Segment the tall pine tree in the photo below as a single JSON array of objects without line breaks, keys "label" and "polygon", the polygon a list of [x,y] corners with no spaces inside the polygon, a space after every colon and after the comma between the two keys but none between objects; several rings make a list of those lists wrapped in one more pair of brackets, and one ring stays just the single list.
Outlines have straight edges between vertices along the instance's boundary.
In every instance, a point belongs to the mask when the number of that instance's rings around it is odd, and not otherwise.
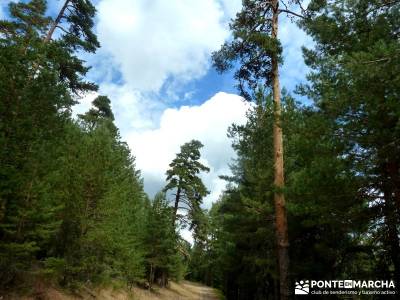
[{"label": "tall pine tree", "polygon": [[[270,0],[266,1],[258,0],[244,0],[242,9],[231,23],[230,27],[233,34],[233,40],[225,43],[219,51],[213,54],[214,66],[222,72],[233,67],[235,63],[239,63],[238,69],[235,73],[235,77],[239,82],[238,86],[241,94],[250,101],[251,93],[255,91],[260,84],[266,87],[271,88],[274,102],[274,119],[273,134],[274,150],[273,155],[274,159],[275,209],[276,239],[277,240],[281,298],[288,299],[290,293],[289,282],[289,244],[286,205],[284,193],[284,162],[283,137],[281,119],[281,96],[279,74],[279,65],[282,61],[281,55],[282,51],[278,36],[279,16],[282,12],[291,16],[302,17],[304,16],[288,9],[289,4],[296,4],[305,13],[300,0],[288,1]],[[284,7],[280,8],[281,3]]]}]

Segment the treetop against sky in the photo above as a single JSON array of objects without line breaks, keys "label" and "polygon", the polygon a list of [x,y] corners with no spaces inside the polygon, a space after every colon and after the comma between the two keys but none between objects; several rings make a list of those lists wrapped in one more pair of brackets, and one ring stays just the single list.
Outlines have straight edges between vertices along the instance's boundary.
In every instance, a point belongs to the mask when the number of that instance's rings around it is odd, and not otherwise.
[{"label": "treetop against sky", "polygon": [[[145,190],[152,196],[163,187],[166,169],[182,144],[193,138],[198,139],[204,144],[202,159],[204,164],[210,166],[210,172],[203,179],[211,193],[205,200],[206,207],[218,197],[225,184],[218,176],[230,173],[228,165],[235,154],[230,145],[231,141],[226,137],[227,128],[233,123],[243,123],[248,105],[238,97],[232,73],[220,75],[211,66],[211,53],[217,50],[225,40],[230,38],[228,23],[241,8],[241,0],[166,1],[158,0],[150,2],[145,0],[96,0],[92,3],[96,6],[95,31],[102,47],[94,54],[81,54],[92,68],[89,72],[89,79],[99,84],[99,94],[106,94],[111,99],[116,125],[120,128],[123,139],[127,141],[136,157],[137,167],[143,171]],[[280,36],[284,51],[284,62],[281,72],[282,87],[292,91],[298,83],[304,80],[307,70],[302,59],[301,46],[311,44],[311,39],[292,22],[283,17],[280,29]],[[89,109],[92,101],[98,94],[91,94],[84,97],[74,109],[75,114],[83,113]],[[48,14],[55,16],[65,1],[60,0],[49,0]],[[0,17],[7,17],[7,6],[10,0],[2,0],[0,4]]]}]

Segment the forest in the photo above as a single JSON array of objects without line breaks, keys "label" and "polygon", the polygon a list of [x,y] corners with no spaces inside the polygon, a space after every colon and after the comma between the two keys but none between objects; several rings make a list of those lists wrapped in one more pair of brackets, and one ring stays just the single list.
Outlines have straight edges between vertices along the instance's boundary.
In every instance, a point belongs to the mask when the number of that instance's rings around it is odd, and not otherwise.
[{"label": "forest", "polygon": [[[0,20],[0,295],[27,290],[39,281],[75,291],[85,285],[99,286],[117,281],[128,287],[137,286],[147,289],[166,287],[173,281],[190,280],[216,288],[229,300],[295,299],[295,284],[301,280],[387,280],[393,282],[388,295],[366,295],[350,299],[379,299],[399,297],[400,285],[400,0],[243,0],[241,9],[229,23],[231,37],[216,52],[210,53],[214,69],[220,73],[234,72],[238,92],[250,105],[245,124],[232,124],[227,132],[236,155],[229,174],[219,174],[226,182],[226,188],[207,210],[202,200],[211,192],[202,180],[211,169],[201,161],[202,141],[192,139],[183,144],[165,172],[165,186],[153,198],[145,194],[141,172],[135,164],[135,158],[116,125],[111,100],[107,95],[98,95],[87,112],[74,116],[71,109],[85,95],[98,89],[97,84],[88,80],[85,76],[91,67],[81,57],[95,52],[101,47],[94,30],[96,6],[88,0],[66,0],[56,16],[48,16],[46,0],[11,1],[7,18]],[[312,38],[314,45],[302,49],[303,57],[298,57],[310,70],[305,81],[290,93],[280,83],[281,67],[285,60],[279,25],[283,19],[293,22]],[[186,241],[181,234],[182,228],[192,232],[193,244]],[[328,299],[349,299],[342,295],[328,295]]]}]

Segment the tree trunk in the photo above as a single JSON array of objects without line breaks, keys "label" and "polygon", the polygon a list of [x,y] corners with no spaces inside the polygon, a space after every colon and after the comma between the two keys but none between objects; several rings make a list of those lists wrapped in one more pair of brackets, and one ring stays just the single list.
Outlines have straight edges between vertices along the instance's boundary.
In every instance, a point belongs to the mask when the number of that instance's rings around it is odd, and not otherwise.
[{"label": "tree trunk", "polygon": [[[283,140],[281,122],[281,102],[280,95],[279,72],[278,59],[277,54],[274,54],[271,60],[272,68],[273,93],[274,109],[273,142],[274,146],[274,183],[276,190],[274,194],[276,232],[278,255],[280,289],[280,299],[285,300],[289,298],[289,256],[288,251],[289,247],[286,209],[285,198],[282,190],[284,186],[283,144]],[[278,34],[278,17],[279,13],[278,8],[279,3],[278,0],[274,0],[272,3],[273,8],[272,27],[272,38],[277,38]]]},{"label": "tree trunk", "polygon": [[151,291],[154,281],[154,270],[152,262],[150,265],[149,281],[149,288]]},{"label": "tree trunk", "polygon": [[385,193],[385,202],[384,206],[385,212],[385,221],[387,229],[387,238],[386,242],[393,265],[394,269],[394,276],[396,291],[399,292],[400,278],[400,248],[399,233],[397,227],[398,220],[396,208],[391,197],[386,197],[387,193]]},{"label": "tree trunk", "polygon": [[393,264],[394,272],[394,278],[395,282],[396,292],[399,293],[400,281],[400,245],[399,232],[397,227],[399,223],[399,212],[396,199],[396,188],[398,187],[392,185],[391,179],[393,179],[393,174],[391,177],[389,165],[390,167],[390,163],[389,163],[382,168],[387,172],[385,180],[385,184],[383,185],[384,199],[385,203],[384,204],[385,224],[387,229],[387,237],[385,241],[388,250]]},{"label": "tree trunk", "polygon": [[48,32],[44,40],[46,43],[50,41],[54,32],[56,28],[59,24],[61,20],[64,15],[66,9],[70,1],[71,0],[66,0],[58,15]]},{"label": "tree trunk", "polygon": [[400,164],[397,160],[393,159],[389,159],[388,163],[387,164],[387,171],[388,175],[387,179],[391,184],[391,189],[393,190],[394,200],[396,208],[397,211],[400,212]]},{"label": "tree trunk", "polygon": [[181,189],[182,188],[178,187],[177,190],[175,199],[173,215],[172,225],[175,226],[175,223],[177,215],[178,208],[180,199]]}]

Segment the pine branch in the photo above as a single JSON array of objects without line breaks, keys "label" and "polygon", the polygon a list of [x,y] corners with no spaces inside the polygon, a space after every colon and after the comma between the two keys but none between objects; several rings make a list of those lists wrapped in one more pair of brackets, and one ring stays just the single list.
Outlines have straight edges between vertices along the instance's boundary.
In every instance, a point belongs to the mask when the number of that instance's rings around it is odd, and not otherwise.
[{"label": "pine branch", "polygon": [[385,7],[389,7],[388,8],[395,5],[395,4],[399,4],[400,2],[399,0],[395,0],[391,1],[384,1],[384,3],[381,3],[383,4],[376,7],[372,8],[371,9],[367,11],[365,15],[368,15],[373,12]]},{"label": "pine branch", "polygon": [[292,15],[300,18],[305,19],[306,17],[302,15],[287,9],[279,9],[278,12],[281,13],[283,12],[289,14],[287,15]]},{"label": "pine branch", "polygon": [[[371,64],[381,62],[388,62],[392,60],[394,58],[398,57],[398,55],[393,55],[395,56],[388,56],[373,60],[365,61],[361,63],[364,64]],[[396,52],[400,52],[400,51],[398,51]]]},{"label": "pine branch", "polygon": [[190,209],[191,208],[180,206],[179,205],[178,210],[182,210],[180,209],[185,210],[189,211]]},{"label": "pine branch", "polygon": [[50,29],[47,34],[44,40],[45,44],[46,43],[50,41],[55,30],[59,24],[64,15],[65,10],[66,10],[68,5],[69,5],[70,0],[66,0],[58,15]]},{"label": "pine branch", "polygon": [[61,26],[59,25],[57,25],[56,28],[58,28],[64,32],[65,33],[69,35],[70,34],[72,34]]},{"label": "pine branch", "polygon": [[294,2],[298,5],[299,5],[300,8],[304,16],[307,12],[307,11],[302,5],[301,0],[297,0]]}]

